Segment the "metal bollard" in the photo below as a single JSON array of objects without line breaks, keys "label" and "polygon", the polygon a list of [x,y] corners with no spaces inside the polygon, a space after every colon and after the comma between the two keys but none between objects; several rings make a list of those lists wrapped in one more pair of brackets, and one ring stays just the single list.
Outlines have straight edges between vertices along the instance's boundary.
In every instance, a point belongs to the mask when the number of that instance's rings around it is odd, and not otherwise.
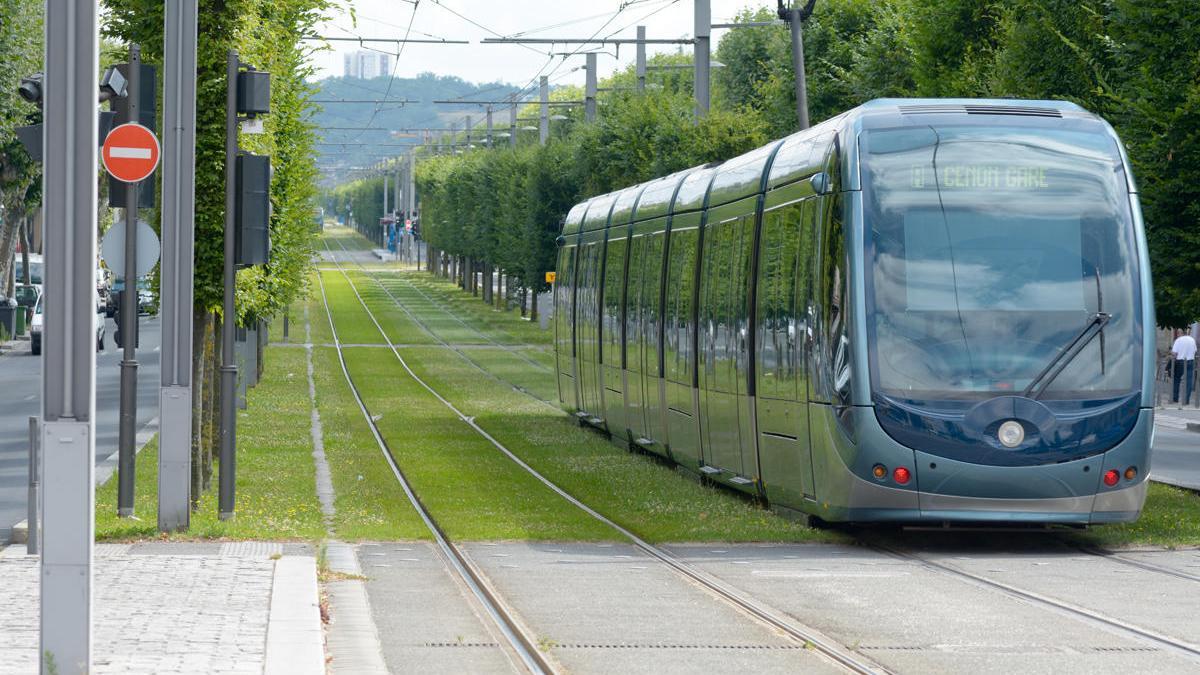
[{"label": "metal bollard", "polygon": [[30,442],[28,499],[27,518],[28,529],[27,542],[27,553],[36,555],[39,551],[39,515],[38,500],[40,489],[40,472],[38,444],[40,434],[38,417],[32,415],[29,419],[29,438]]}]

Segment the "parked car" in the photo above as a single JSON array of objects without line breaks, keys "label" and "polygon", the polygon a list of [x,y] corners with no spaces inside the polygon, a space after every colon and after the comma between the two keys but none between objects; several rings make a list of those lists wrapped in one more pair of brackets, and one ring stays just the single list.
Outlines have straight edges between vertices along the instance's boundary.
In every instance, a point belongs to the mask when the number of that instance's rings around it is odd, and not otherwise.
[{"label": "parked car", "polygon": [[[154,297],[149,285],[149,278],[143,277],[138,280],[137,286],[138,306],[139,314],[150,314],[154,308]],[[106,316],[114,316],[116,311],[120,304],[124,288],[123,278],[114,278],[106,303]]]},{"label": "parked car", "polygon": [[[30,329],[31,339],[31,353],[36,356],[41,354],[42,350],[44,320],[43,307],[44,296],[39,296],[35,306]],[[95,317],[94,322],[95,343],[97,352],[103,351],[105,334],[105,309],[97,292],[94,296]]]}]

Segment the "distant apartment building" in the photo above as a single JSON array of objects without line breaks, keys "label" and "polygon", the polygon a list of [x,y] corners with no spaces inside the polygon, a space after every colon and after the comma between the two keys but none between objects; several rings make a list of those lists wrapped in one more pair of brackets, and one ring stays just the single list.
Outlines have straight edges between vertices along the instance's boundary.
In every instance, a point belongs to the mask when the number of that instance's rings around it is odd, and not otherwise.
[{"label": "distant apartment building", "polygon": [[390,75],[392,66],[392,59],[390,55],[372,51],[361,50],[344,55],[344,77],[353,78],[368,79]]}]

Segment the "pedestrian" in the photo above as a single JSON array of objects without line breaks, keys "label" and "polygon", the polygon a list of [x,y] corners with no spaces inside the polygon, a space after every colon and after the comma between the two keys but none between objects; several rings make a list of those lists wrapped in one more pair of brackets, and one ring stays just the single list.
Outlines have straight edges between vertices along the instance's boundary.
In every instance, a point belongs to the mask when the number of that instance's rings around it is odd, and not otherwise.
[{"label": "pedestrian", "polygon": [[1175,333],[1176,337],[1171,349],[1174,360],[1172,403],[1179,404],[1180,379],[1185,379],[1185,391],[1184,404],[1189,405],[1193,390],[1194,367],[1197,348],[1196,340],[1189,334],[1176,329]]}]

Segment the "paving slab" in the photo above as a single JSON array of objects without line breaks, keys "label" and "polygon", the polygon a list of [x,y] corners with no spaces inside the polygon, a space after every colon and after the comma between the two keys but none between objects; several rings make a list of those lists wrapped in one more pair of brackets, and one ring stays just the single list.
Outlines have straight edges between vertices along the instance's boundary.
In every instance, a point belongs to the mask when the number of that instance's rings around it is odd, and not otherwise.
[{"label": "paving slab", "polygon": [[[311,583],[303,588],[276,578],[276,561],[267,556],[221,555],[219,543],[206,545],[207,554],[190,544],[180,544],[181,555],[172,554],[168,544],[156,542],[154,546],[103,544],[95,546],[93,594],[93,673],[262,673],[267,665],[267,631],[272,622],[272,594],[294,598],[298,606],[309,603],[306,654],[321,654],[319,618],[315,635],[311,629],[315,610],[315,561],[311,556],[291,559],[311,575]],[[36,673],[39,632],[39,557],[21,555],[23,547],[8,547],[0,556],[0,673]],[[291,612],[286,623],[297,622],[299,612]]]},{"label": "paving slab", "polygon": [[838,672],[832,663],[777,631],[767,627],[629,545],[611,544],[475,543],[464,547],[508,604],[536,634],[541,645],[571,673],[670,673],[751,671],[759,673]]},{"label": "paving slab", "polygon": [[523,671],[510,658],[508,653],[463,588],[451,577],[433,544],[426,542],[370,543],[360,545],[357,550],[360,569],[367,578],[366,587],[372,617],[377,628],[386,664],[390,672],[451,673],[510,673]]},{"label": "paving slab", "polygon": [[1083,673],[1150,671],[1160,673],[1197,672],[1200,665],[1152,644],[1125,637],[1074,618],[928,568],[918,563],[859,547],[824,545],[688,545],[666,547],[678,556],[773,607],[795,617],[898,672],[950,672],[995,673],[1030,672]]}]

